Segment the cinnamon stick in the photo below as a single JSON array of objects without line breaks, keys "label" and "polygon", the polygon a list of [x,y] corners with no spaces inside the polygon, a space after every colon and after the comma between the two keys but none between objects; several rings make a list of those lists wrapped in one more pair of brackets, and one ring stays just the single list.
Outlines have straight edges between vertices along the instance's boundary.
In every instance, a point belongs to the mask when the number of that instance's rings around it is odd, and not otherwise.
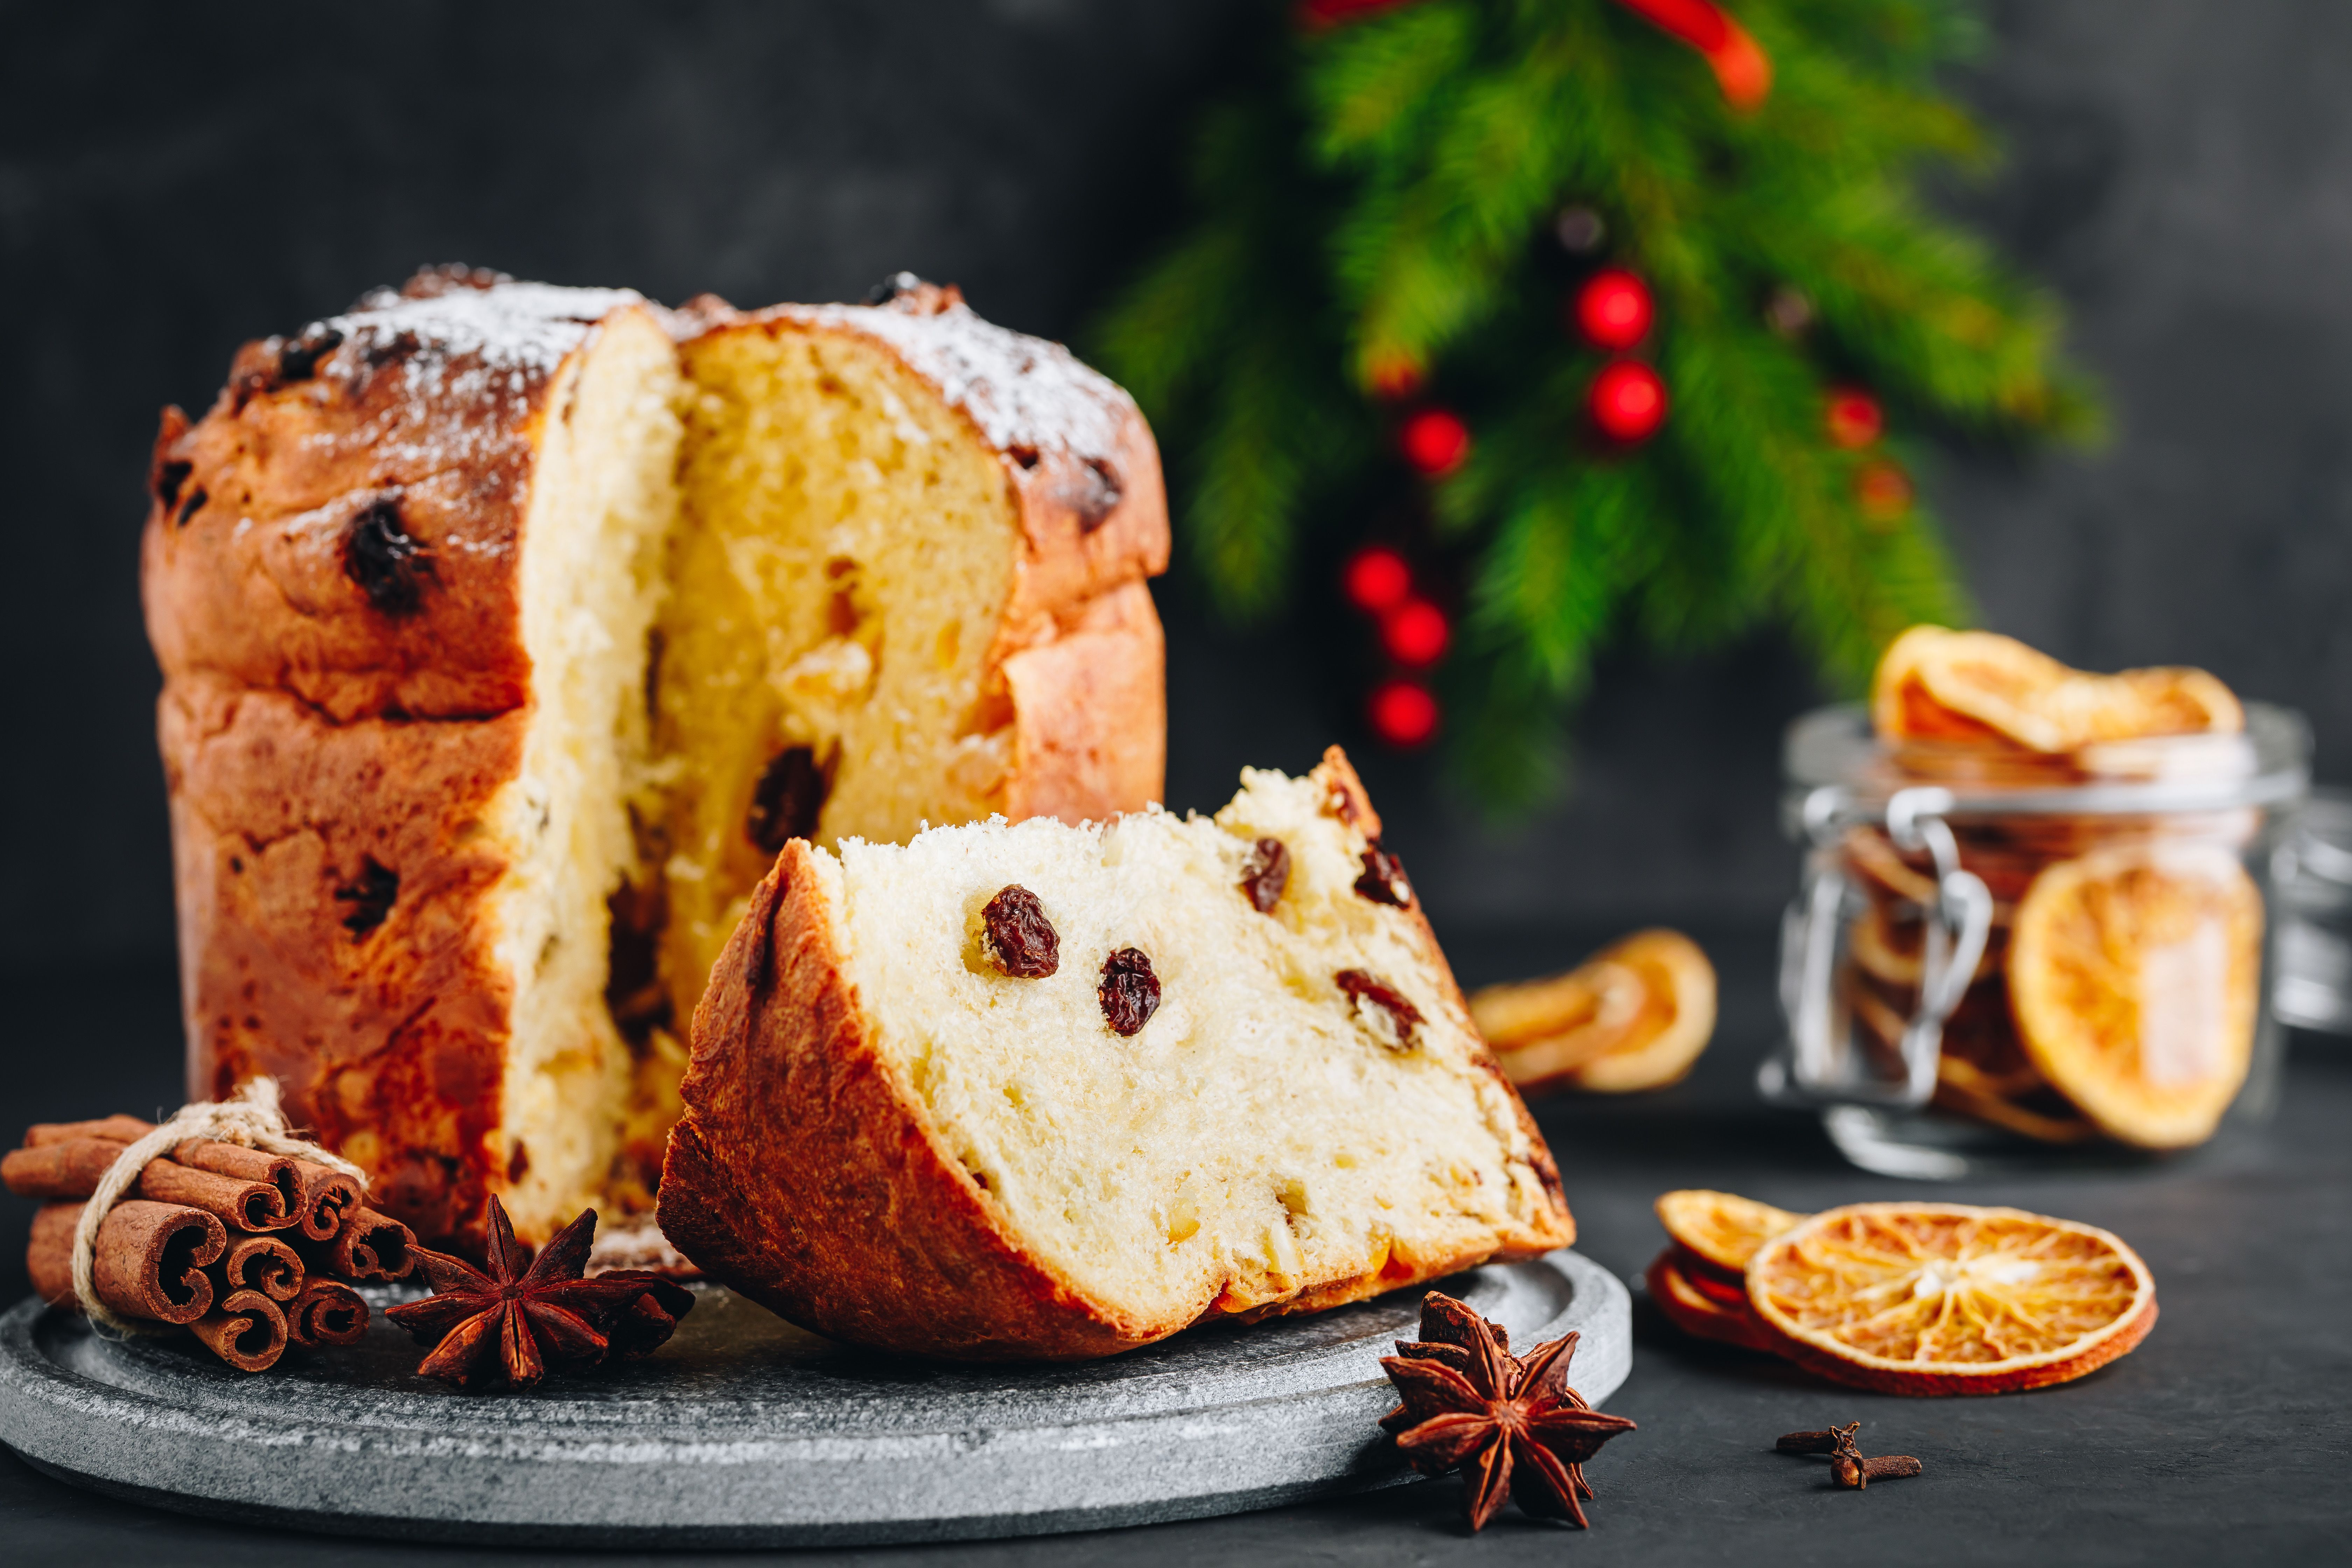
[{"label": "cinnamon stick", "polygon": [[289,1342],[299,1345],[347,1345],[357,1342],[363,1334],[370,1318],[367,1302],[347,1286],[334,1280],[312,1280],[285,1310]]},{"label": "cinnamon stick", "polygon": [[[204,1268],[219,1258],[226,1247],[226,1232],[218,1217],[200,1209],[145,1200],[130,1200],[117,1205],[100,1224],[93,1260],[93,1284],[100,1300],[115,1313],[170,1323],[189,1323],[203,1316],[214,1304],[215,1289]],[[38,1293],[54,1305],[73,1306],[72,1264],[73,1239],[83,1205],[54,1202],[37,1213],[26,1254],[27,1270]]]},{"label": "cinnamon stick", "polygon": [[223,1299],[235,1289],[257,1289],[278,1302],[293,1302],[302,1292],[307,1282],[303,1259],[278,1237],[256,1235],[240,1237],[231,1243],[221,1260],[213,1268],[217,1295]]},{"label": "cinnamon stick", "polygon": [[288,1210],[278,1188],[265,1183],[249,1181],[182,1165],[175,1161],[158,1158],[148,1163],[136,1187],[142,1197],[202,1209],[247,1232],[264,1232],[284,1228],[296,1223],[300,1215]]},{"label": "cinnamon stick", "polygon": [[182,1165],[247,1182],[269,1185],[278,1190],[288,1225],[295,1224],[300,1214],[307,1184],[294,1160],[231,1142],[205,1140],[184,1140],[173,1149],[171,1158]]},{"label": "cinnamon stick", "polygon": [[88,1136],[15,1150],[0,1157],[0,1183],[17,1196],[47,1199],[82,1199],[89,1196],[129,1143]]},{"label": "cinnamon stick", "polygon": [[361,1205],[362,1194],[357,1182],[340,1173],[311,1162],[295,1159],[293,1163],[305,1185],[298,1219],[303,1235],[311,1241],[324,1242],[332,1240],[341,1229],[346,1214]]},{"label": "cinnamon stick", "polygon": [[278,1304],[261,1292],[250,1289],[235,1291],[223,1300],[218,1308],[189,1324],[190,1331],[223,1361],[243,1372],[265,1371],[280,1359],[289,1334],[286,1317]]},{"label": "cinnamon stick", "polygon": [[23,1141],[25,1147],[33,1148],[87,1138],[99,1138],[123,1143],[134,1142],[155,1129],[156,1124],[128,1115],[117,1114],[96,1120],[55,1123],[35,1123],[28,1128]]},{"label": "cinnamon stick", "polygon": [[415,1237],[407,1226],[371,1209],[358,1206],[348,1215],[331,1243],[323,1250],[328,1262],[320,1270],[353,1279],[391,1281],[407,1277],[415,1268]]}]

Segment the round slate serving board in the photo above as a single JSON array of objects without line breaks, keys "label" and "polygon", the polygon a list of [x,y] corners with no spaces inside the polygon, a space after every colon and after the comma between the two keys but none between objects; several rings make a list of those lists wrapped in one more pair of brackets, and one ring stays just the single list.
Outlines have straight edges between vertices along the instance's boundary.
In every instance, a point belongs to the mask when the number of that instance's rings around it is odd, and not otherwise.
[{"label": "round slate serving board", "polygon": [[[1416,1337],[1418,1289],[1310,1317],[1192,1331],[1145,1350],[1094,1363],[984,1368],[934,1366],[850,1350],[799,1330],[720,1288],[707,1288],[672,1342],[654,1357],[522,1393],[465,1396],[414,1374],[422,1352],[377,1316],[363,1342],[343,1352],[289,1353],[269,1375],[236,1374],[184,1338],[104,1342],[79,1318],[26,1300],[0,1319],[0,1439],[42,1470],[96,1489],[187,1511],[374,1536],[566,1544],[772,1545],[954,1540],[1108,1527],[1230,1512],[1407,1479],[1375,1423],[1395,1402],[1378,1362],[1396,1339]],[[1516,1347],[1580,1331],[1570,1382],[1596,1405],[1621,1384],[1630,1365],[1629,1299],[1617,1279],[1566,1249],[1532,1263],[1479,1268],[1442,1285],[1508,1330]]]}]

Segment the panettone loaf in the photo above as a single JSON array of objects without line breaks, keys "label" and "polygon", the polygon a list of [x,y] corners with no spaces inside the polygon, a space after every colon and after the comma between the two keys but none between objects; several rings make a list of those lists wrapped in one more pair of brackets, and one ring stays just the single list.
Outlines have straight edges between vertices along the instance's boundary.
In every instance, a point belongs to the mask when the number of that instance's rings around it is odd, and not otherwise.
[{"label": "panettone loaf", "polygon": [[724,927],[789,834],[906,838],[924,822],[1053,811],[1076,819],[1139,807],[1158,792],[1162,740],[1160,632],[1141,580],[1165,563],[1157,455],[1131,401],[1055,346],[988,327],[946,291],[910,285],[883,306],[738,314],[712,300],[671,314],[625,292],[558,289],[444,268],[290,337],[249,344],[202,421],[166,412],[142,563],[149,629],[166,678],[159,723],[172,803],[192,1092],[212,1097],[255,1072],[278,1076],[296,1117],[371,1170],[382,1205],[433,1237],[465,1235],[496,1190],[526,1236],[543,1236],[583,1206],[646,1208],[686,1055],[677,1037]]},{"label": "panettone loaf", "polygon": [[795,1321],[850,1342],[953,1359],[1080,1358],[1129,1350],[1207,1319],[1316,1310],[1573,1240],[1549,1152],[1486,1050],[1355,775],[1336,748],[1307,779],[1253,770],[1214,820],[1152,811],[1079,828],[1045,821],[933,828],[905,845],[787,846],[729,943],[694,1023],[694,1051],[659,1194],[663,1232],[702,1268]]}]

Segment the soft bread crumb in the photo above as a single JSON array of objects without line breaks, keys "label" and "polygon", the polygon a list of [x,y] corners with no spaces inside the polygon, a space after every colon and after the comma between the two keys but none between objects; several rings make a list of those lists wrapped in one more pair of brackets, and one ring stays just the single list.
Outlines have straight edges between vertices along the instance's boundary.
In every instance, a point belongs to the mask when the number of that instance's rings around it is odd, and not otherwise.
[{"label": "soft bread crumb", "polygon": [[514,984],[499,1147],[488,1152],[505,1179],[504,1202],[522,1235],[541,1238],[604,1193],[635,1085],[633,1061],[605,1003],[611,919],[607,901],[637,861],[624,789],[642,768],[649,739],[642,702],[648,635],[661,595],[660,562],[677,513],[671,477],[679,441],[679,380],[669,336],[642,310],[612,315],[550,388],[523,534],[519,579],[521,637],[534,670],[533,708],[519,775],[493,801],[489,826],[510,847],[510,868],[491,899],[500,961]]},{"label": "soft bread crumb", "polygon": [[[1507,1246],[1545,1245],[1565,1220],[1535,1166],[1544,1156],[1475,1034],[1418,915],[1358,894],[1365,835],[1330,813],[1328,781],[1250,769],[1239,795],[1212,820],[1154,810],[1078,829],[1048,820],[932,828],[901,847],[850,840],[817,860],[851,979],[878,1047],[952,1154],[1034,1256],[1117,1319],[1178,1326],[1207,1311],[1243,1312],[1331,1283],[1381,1276],[1390,1258],[1482,1258]],[[1060,939],[1060,969],[1042,980],[1003,975],[980,939],[979,911],[1009,883],[1034,893]],[[1162,986],[1159,1009],[1131,1038],[1110,1031],[1096,994],[1107,955],[1128,946],[1145,952]],[[1408,1049],[1337,984],[1343,969],[1376,973],[1422,1015]],[[1240,887],[1255,840],[1280,837],[1292,856],[1288,885],[1270,912],[1260,914]]]},{"label": "soft bread crumb", "polygon": [[1000,464],[934,390],[878,342],[780,318],[715,332],[684,345],[685,371],[693,384],[680,480],[684,525],[675,536],[655,694],[656,746],[673,762],[641,810],[659,825],[668,858],[668,917],[661,963],[677,1019],[689,1017],[716,959],[773,857],[744,831],[760,778],[782,749],[804,745],[827,782],[812,838],[828,845],[845,836],[899,838],[915,820],[967,821],[1002,808],[1013,710],[1009,697],[982,688],[1021,547],[1018,517]]}]

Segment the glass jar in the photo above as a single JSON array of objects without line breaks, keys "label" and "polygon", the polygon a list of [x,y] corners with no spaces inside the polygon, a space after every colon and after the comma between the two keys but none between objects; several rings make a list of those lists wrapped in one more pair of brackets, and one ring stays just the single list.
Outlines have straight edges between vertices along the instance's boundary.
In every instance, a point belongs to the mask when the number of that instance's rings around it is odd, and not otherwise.
[{"label": "glass jar", "polygon": [[1768,1100],[1821,1108],[1828,1135],[1854,1164],[1888,1175],[1944,1180],[2052,1163],[2137,1163],[2208,1141],[2221,1126],[2263,1120],[2275,1103],[2280,1035],[2269,1003],[2276,925],[2269,917],[2273,860],[2284,824],[2308,790],[2308,730],[2291,710],[2248,703],[2245,731],[2107,742],[2053,757],[1941,742],[1880,742],[1859,704],[1819,709],[1790,726],[1785,753],[1787,826],[1807,847],[1801,886],[1783,921],[1780,989],[1789,1037],[1759,1073]]},{"label": "glass jar", "polygon": [[2315,788],[2285,833],[2273,861],[2279,919],[2278,971],[2272,995],[2278,1016],[2286,1026],[2352,1036],[2352,793]]}]

